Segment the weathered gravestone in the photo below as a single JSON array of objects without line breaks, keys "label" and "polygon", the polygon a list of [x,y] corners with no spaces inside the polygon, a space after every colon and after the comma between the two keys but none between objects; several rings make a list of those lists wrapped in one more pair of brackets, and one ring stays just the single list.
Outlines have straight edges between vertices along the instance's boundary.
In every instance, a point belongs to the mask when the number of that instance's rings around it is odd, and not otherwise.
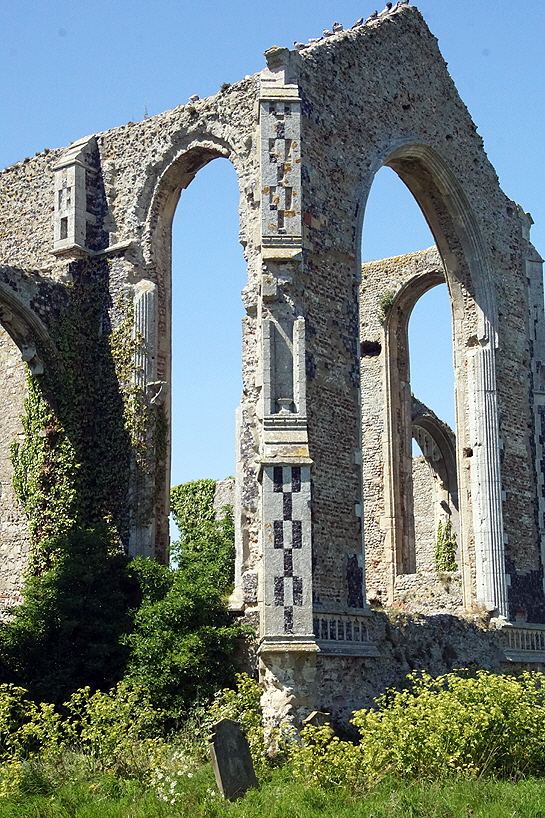
[{"label": "weathered gravestone", "polygon": [[316,727],[322,727],[330,723],[331,719],[331,714],[327,712],[313,710],[306,718],[302,720],[302,726],[305,727],[309,725]]},{"label": "weathered gravestone", "polygon": [[238,722],[225,718],[214,724],[210,741],[210,752],[217,785],[224,797],[229,800],[234,800],[244,795],[248,789],[258,785],[247,740]]}]

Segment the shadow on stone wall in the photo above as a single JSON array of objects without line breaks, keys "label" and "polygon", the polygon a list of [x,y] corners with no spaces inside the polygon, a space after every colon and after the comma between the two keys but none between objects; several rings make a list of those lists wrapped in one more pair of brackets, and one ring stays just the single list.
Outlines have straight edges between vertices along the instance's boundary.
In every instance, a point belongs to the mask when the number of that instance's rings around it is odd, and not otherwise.
[{"label": "shadow on stone wall", "polygon": [[369,621],[369,640],[377,647],[380,654],[379,658],[346,656],[342,657],[322,653],[317,656],[317,676],[320,680],[318,694],[321,709],[331,713],[333,723],[340,734],[349,735],[356,732],[350,723],[353,710],[374,707],[374,700],[389,688],[402,688],[407,686],[407,675],[416,671],[426,672],[435,677],[463,668],[505,671],[507,666],[498,631],[490,627],[487,618],[476,616],[464,618],[447,614],[429,615],[410,613],[390,609],[373,611]]}]

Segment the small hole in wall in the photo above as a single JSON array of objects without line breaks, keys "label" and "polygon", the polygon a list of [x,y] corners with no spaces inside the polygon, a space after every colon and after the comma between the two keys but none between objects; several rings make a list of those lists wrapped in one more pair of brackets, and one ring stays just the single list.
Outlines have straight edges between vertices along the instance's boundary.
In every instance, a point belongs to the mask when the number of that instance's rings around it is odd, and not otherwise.
[{"label": "small hole in wall", "polygon": [[360,352],[362,357],[375,357],[381,354],[381,343],[374,341],[362,341],[360,345]]},{"label": "small hole in wall", "polygon": [[465,457],[472,457],[473,453],[473,452],[472,448],[464,448],[463,452]]}]

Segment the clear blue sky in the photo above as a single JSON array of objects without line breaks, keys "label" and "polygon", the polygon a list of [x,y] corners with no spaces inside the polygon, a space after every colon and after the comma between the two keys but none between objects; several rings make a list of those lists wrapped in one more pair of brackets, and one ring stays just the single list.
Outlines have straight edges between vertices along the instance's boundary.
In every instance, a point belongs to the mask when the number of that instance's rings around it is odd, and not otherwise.
[{"label": "clear blue sky", "polygon": [[[222,3],[217,0],[68,0],[0,0],[0,166],[6,166],[46,148],[63,146],[79,137],[143,118],[185,102],[193,92],[203,97],[215,93],[223,82],[233,82],[264,67],[263,51],[272,45],[287,45],[316,36],[337,19],[347,26],[376,6],[351,0],[288,0]],[[205,476],[219,478],[233,472],[234,409],[240,396],[240,292],[246,276],[238,240],[237,193],[234,173],[228,162],[216,161],[202,171],[184,194],[176,216],[174,238],[174,284],[175,364],[173,391],[174,483]],[[417,4],[438,41],[454,80],[477,125],[504,191],[534,216],[533,241],[545,255],[545,17],[540,6],[512,1],[422,0]],[[432,243],[425,223],[409,194],[389,169],[378,173],[366,214],[363,253],[368,260],[420,249]],[[450,422],[449,385],[443,374],[450,361],[448,311],[436,304],[417,317],[410,341],[415,354],[412,376],[414,391]],[[443,330],[440,359],[432,360],[427,335]]]}]

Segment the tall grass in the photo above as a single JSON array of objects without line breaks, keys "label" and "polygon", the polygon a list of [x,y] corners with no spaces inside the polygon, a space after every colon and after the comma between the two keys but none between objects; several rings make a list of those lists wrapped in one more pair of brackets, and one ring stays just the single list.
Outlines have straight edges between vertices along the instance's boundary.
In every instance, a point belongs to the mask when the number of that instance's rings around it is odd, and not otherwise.
[{"label": "tall grass", "polygon": [[478,779],[435,782],[417,780],[411,782],[389,779],[357,798],[343,790],[329,791],[319,787],[294,783],[289,765],[273,772],[268,780],[235,803],[225,802],[216,791],[210,765],[203,765],[185,785],[184,798],[171,805],[160,799],[156,791],[134,782],[129,785],[105,774],[85,780],[66,781],[51,792],[21,794],[18,798],[0,799],[0,818],[178,818],[342,818],[515,818],[545,818],[545,779],[528,779],[517,782]]}]

